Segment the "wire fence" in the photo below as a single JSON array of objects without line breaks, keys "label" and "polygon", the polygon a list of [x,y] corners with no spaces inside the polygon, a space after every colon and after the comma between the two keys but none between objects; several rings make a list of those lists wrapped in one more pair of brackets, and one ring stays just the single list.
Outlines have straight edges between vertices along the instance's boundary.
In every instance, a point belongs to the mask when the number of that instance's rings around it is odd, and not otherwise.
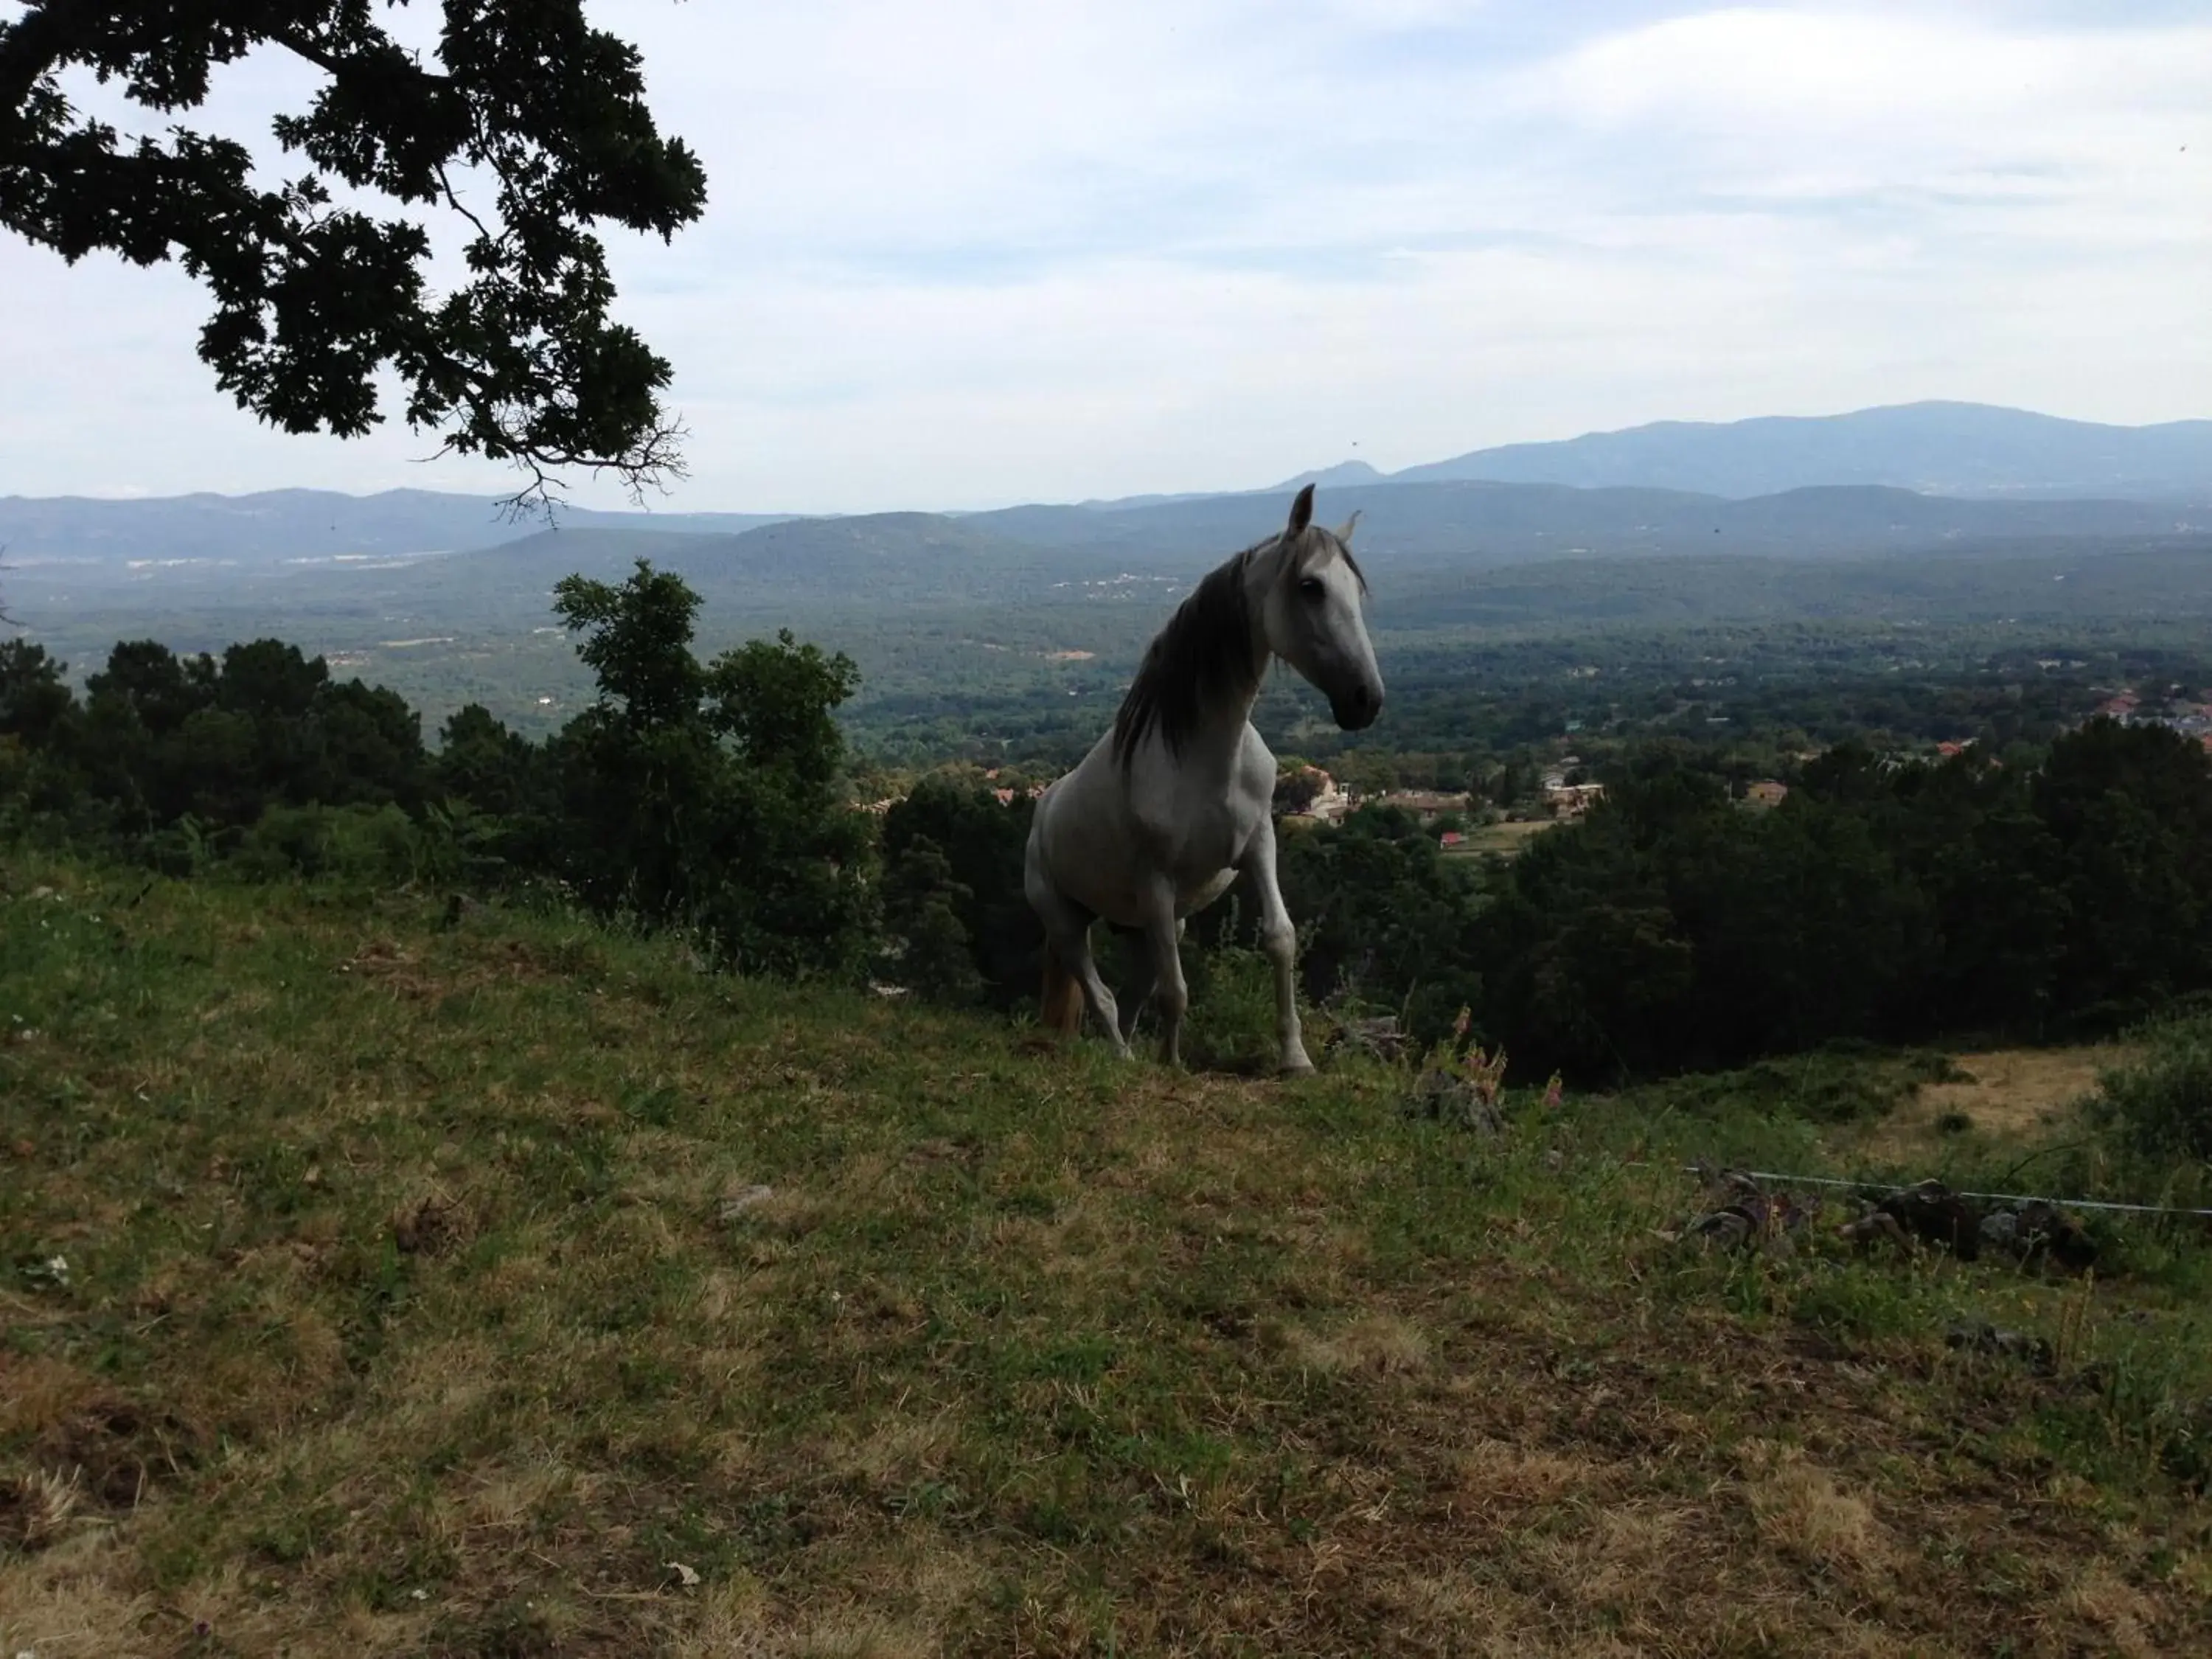
[{"label": "wire fence", "polygon": [[[2054,1198],[2039,1195],[1954,1190],[1946,1187],[1944,1190],[1954,1196],[1985,1201],[2020,1204],[2041,1203],[2058,1207],[2153,1215],[2176,1216],[2212,1220],[2212,1208],[2196,1208],[2083,1199]],[[1898,1184],[1871,1181],[1858,1181],[1757,1170],[1730,1171],[1759,1182],[1890,1194],[1908,1192],[1922,1183]],[[1685,1173],[1708,1176],[1719,1173],[1708,1166],[1684,1165]]]}]

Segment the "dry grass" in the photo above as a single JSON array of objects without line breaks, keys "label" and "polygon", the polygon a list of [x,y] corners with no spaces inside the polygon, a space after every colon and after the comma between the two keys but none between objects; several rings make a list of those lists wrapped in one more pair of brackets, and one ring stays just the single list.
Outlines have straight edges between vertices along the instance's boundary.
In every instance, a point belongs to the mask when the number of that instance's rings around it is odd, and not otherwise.
[{"label": "dry grass", "polygon": [[1765,1541],[1812,1567],[1835,1572],[1870,1574],[1893,1564],[1898,1553],[1865,1497],[1844,1490],[1829,1472],[1804,1459],[1795,1449],[1778,1449],[1753,1441],[1739,1454],[1753,1470],[1744,1486],[1745,1497]]},{"label": "dry grass", "polygon": [[2054,1049],[2011,1048],[1959,1054],[1954,1061],[1962,1079],[1926,1085],[1859,1138],[1858,1144],[1871,1158],[1903,1167],[1923,1161],[1942,1149],[1948,1134],[1939,1125],[1962,1114],[1974,1131],[1992,1139],[2021,1142],[2048,1137],[2069,1125],[2080,1103],[2094,1091],[2100,1073],[2123,1063],[2130,1054],[2123,1045],[2110,1044]]},{"label": "dry grass", "polygon": [[1385,1311],[1362,1315],[1328,1336],[1302,1329],[1290,1334],[1289,1350],[1302,1370],[1326,1374],[1363,1373],[1381,1376],[1415,1373],[1425,1367],[1429,1358],[1429,1343],[1419,1329],[1407,1319]]},{"label": "dry grass", "polygon": [[[1943,1346],[1942,1320],[1960,1303],[2039,1329],[2063,1316],[2049,1289],[1990,1269],[1863,1261],[1834,1253],[1741,1264],[1659,1246],[1652,1230],[1686,1200],[1675,1149],[1569,1114],[1482,1146],[1399,1116],[1394,1079],[1358,1069],[1295,1086],[1170,1075],[903,1007],[703,979],[671,951],[493,909],[439,934],[431,906],[160,886],[120,927],[97,875],[58,871],[68,903],[0,904],[1,990],[42,1037],[1,1049],[0,1652],[75,1655],[738,1655],[2189,1651],[2211,1644],[2212,1537],[2150,1427],[2212,1379],[2185,1370],[2193,1318],[2151,1284],[2100,1275],[2078,1364],[2048,1379]],[[2124,1415],[2087,1367],[2177,1368]],[[25,1271],[60,1253],[65,1283]]]}]

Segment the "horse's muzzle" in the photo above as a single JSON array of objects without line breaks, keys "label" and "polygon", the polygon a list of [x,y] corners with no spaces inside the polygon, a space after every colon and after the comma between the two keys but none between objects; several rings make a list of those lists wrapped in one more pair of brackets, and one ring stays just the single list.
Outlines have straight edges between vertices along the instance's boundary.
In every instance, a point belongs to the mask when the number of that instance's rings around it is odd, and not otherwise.
[{"label": "horse's muzzle", "polygon": [[1332,699],[1332,714],[1340,728],[1349,731],[1363,730],[1372,725],[1380,714],[1382,704],[1382,694],[1379,686],[1371,686],[1363,682],[1341,696]]}]

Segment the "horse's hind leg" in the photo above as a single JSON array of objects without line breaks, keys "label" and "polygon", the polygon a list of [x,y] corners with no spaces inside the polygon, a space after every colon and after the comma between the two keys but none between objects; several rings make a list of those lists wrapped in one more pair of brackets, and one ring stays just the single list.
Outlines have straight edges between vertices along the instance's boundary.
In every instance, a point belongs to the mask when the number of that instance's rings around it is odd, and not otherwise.
[{"label": "horse's hind leg", "polygon": [[1104,981],[1091,951],[1087,927],[1068,936],[1054,935],[1054,944],[1063,960],[1083,988],[1087,1006],[1120,1057],[1126,1059],[1133,1057],[1126,1037],[1115,998]]},{"label": "horse's hind leg", "polygon": [[1091,915],[1042,883],[1031,885],[1029,896],[1043,924],[1051,948],[1083,989],[1086,1006],[1121,1058],[1132,1057],[1121,1027],[1116,1001],[1100,975],[1090,943]]}]

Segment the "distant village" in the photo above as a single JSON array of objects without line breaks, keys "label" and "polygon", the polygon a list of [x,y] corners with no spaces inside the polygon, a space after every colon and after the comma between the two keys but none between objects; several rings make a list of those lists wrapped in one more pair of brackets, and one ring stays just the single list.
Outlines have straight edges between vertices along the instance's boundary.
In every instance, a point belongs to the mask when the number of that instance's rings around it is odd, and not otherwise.
[{"label": "distant village", "polygon": [[[1336,825],[1354,810],[1371,805],[1406,811],[1426,826],[1449,822],[1462,824],[1479,809],[1469,792],[1399,789],[1364,796],[1338,782],[1326,769],[1308,766],[1285,779],[1291,805],[1282,816],[1290,820]],[[1557,822],[1577,817],[1604,797],[1603,785],[1594,781],[1569,782],[1569,777],[1580,763],[1578,757],[1565,756],[1541,776],[1537,798],[1546,817]],[[1442,829],[1438,840],[1446,851],[1459,850],[1470,843],[1464,826]]]},{"label": "distant village", "polygon": [[2128,726],[2165,726],[2198,740],[2209,753],[2212,753],[2212,687],[2192,697],[2175,685],[2163,697],[2146,697],[2133,690],[2124,690],[2112,695],[2099,705],[2095,713]]},{"label": "distant village", "polygon": [[[1366,793],[1341,781],[1321,767],[1305,764],[1287,769],[1278,782],[1277,809],[1286,825],[1339,825],[1353,811],[1371,806],[1401,811],[1435,830],[1439,846],[1447,854],[1509,850],[1528,834],[1581,817],[1606,796],[1603,784],[1586,780],[1581,756],[1562,755],[1540,775],[1533,803],[1501,811],[1497,805],[1479,803],[1470,792],[1401,788]],[[2158,696],[2124,689],[2105,696],[2091,714],[2135,726],[2164,726],[2197,740],[2212,755],[2212,687],[2193,698],[2178,686]],[[983,771],[982,779],[1001,805],[1042,796],[1048,783],[995,768]],[[1790,787],[1780,779],[1762,778],[1742,784],[1737,804],[1750,811],[1771,810],[1787,799]],[[1951,759],[1974,748],[1969,738],[1936,742],[1931,752],[1938,759]],[[866,803],[865,811],[881,816],[902,797],[894,795]],[[1888,763],[1906,764],[1914,756],[1901,752],[1887,757]],[[1794,756],[1800,763],[1818,757],[1814,750]]]}]

